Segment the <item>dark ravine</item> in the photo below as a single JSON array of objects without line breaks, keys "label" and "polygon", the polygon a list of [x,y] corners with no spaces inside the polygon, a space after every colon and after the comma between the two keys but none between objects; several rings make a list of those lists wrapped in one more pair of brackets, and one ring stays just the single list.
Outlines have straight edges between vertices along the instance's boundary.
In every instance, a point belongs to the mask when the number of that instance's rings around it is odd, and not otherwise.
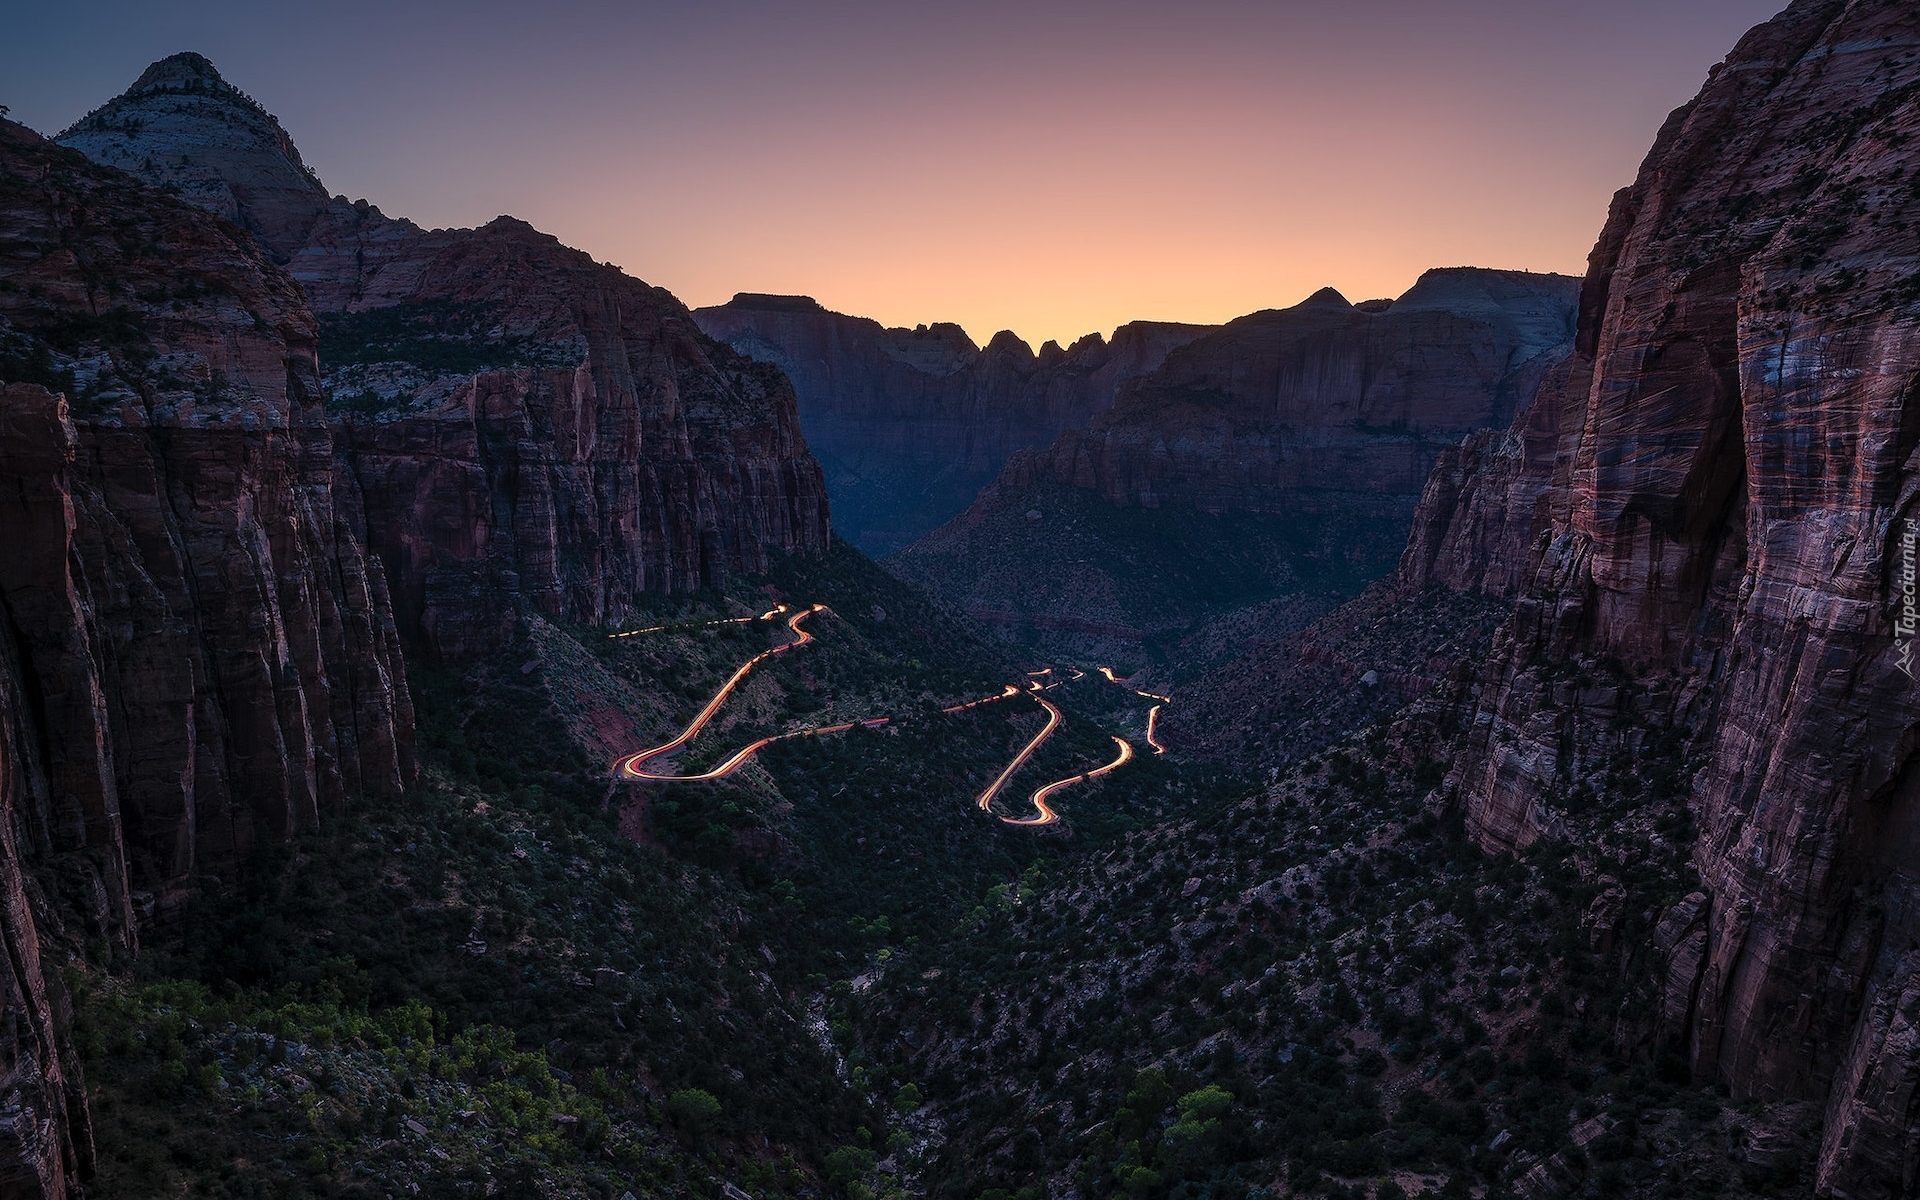
[{"label": "dark ravine", "polygon": [[366,203],[328,196],[274,118],[223,80],[201,55],[181,54],[153,65],[128,92],[80,120],[59,139],[104,163],[125,168],[251,230],[288,269],[322,323],[324,386],[333,399],[340,452],[366,494],[360,529],[392,578],[400,630],[445,657],[479,652],[499,643],[519,605],[568,622],[618,624],[641,592],[698,589],[724,571],[764,571],[772,554],[825,549],[829,522],[821,473],[801,434],[790,383],[702,334],[678,300],[509,217],[476,229],[426,230]]},{"label": "dark ravine", "polygon": [[[1514,597],[1516,609],[1482,671],[1449,782],[1483,846],[1522,851],[1579,815],[1566,798],[1609,756],[1677,736],[1686,745],[1699,889],[1656,914],[1650,969],[1660,994],[1657,1014],[1633,1014],[1624,1024],[1739,1095],[1802,1097],[1827,1105],[1816,1190],[1835,1197],[1913,1194],[1920,1053],[1911,1034],[1920,982],[1914,818],[1920,810],[1920,694],[1900,666],[1896,616],[1915,512],[1920,369],[1920,65],[1912,8],[1892,3],[1803,0],[1745,38],[1696,99],[1669,119],[1634,185],[1617,196],[1584,285],[1577,350],[1508,433],[1477,436],[1444,458],[1428,485],[1401,579]],[[1610,660],[1626,670],[1627,685],[1567,681]]]},{"label": "dark ravine", "polygon": [[829,311],[809,297],[742,294],[727,304],[694,310],[702,330],[756,360],[776,365],[793,381],[808,441],[826,469],[838,529],[867,553],[877,556],[898,550],[962,511],[1017,450],[1044,448],[1065,430],[1081,428],[1111,405],[1124,382],[1157,369],[1170,351],[1208,332],[1211,327],[1141,320],[1118,327],[1110,341],[1093,332],[1064,348],[1050,340],[1037,351],[1007,330],[979,348],[957,324],[937,323],[907,330]]}]

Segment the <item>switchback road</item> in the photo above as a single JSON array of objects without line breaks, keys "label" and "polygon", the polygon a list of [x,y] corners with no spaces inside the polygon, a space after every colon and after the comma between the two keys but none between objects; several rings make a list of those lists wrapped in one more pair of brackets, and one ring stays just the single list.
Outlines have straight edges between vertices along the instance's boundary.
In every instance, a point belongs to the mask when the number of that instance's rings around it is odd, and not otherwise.
[{"label": "switchback road", "polygon": [[[756,654],[735,670],[676,738],[622,758],[615,763],[616,773],[627,778],[661,782],[700,782],[722,778],[732,773],[765,747],[782,740],[843,732],[858,726],[873,728],[888,724],[893,718],[885,716],[766,736],[749,743],[704,772],[690,775],[666,774],[647,769],[649,763],[680,750],[698,736],[737,687],[766,659],[812,642],[815,636],[801,626],[805,619],[827,608],[818,602],[793,614],[786,623],[794,639]],[[1047,722],[975,800],[979,809],[991,812],[991,803],[1063,721],[1062,711],[1043,694],[1065,682],[1040,683],[1054,672],[1052,666],[1031,672],[1025,689],[1010,683],[998,694],[942,708],[948,714],[1029,694],[1047,714]],[[1036,815],[1019,818],[996,815],[998,819],[1010,825],[1039,826],[1057,823],[1060,815],[1046,803],[1049,796],[1068,786],[1104,775],[1131,761],[1135,750],[1125,739],[1115,736],[1116,757],[1100,767],[1044,785],[1029,797]],[[614,639],[681,628],[697,628],[771,620],[788,611],[788,605],[782,604],[758,616],[654,626],[608,635]],[[1155,736],[1157,715],[1170,698],[1135,689],[1140,696],[1158,701],[1149,711],[1145,739],[1156,755],[1165,751]],[[1111,667],[1101,666],[1098,671],[1109,682],[1126,686],[1129,680],[1116,677]],[[1068,666],[1075,681],[1086,673]]]}]

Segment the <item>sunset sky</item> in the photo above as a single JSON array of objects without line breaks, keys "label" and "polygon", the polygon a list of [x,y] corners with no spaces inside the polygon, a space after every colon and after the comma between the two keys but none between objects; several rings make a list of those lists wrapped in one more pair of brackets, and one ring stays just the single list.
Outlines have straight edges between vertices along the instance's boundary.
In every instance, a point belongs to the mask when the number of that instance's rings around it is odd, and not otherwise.
[{"label": "sunset sky", "polygon": [[71,3],[18,8],[0,45],[0,98],[15,119],[51,134],[126,87],[152,59],[193,48],[276,114],[330,188],[431,226],[476,224],[510,212],[699,306],[741,290],[809,293],[830,307],[897,324],[957,320],[979,341],[1008,326],[1037,344],[1142,318],[1211,322],[1293,302],[1330,283],[1353,299],[1398,294],[1427,266],[1465,265],[1581,272],[1613,190],[1628,183],[1666,113],[1690,97],[1746,28],[1773,15],[1784,0],[1404,0],[1185,4],[547,3]]}]

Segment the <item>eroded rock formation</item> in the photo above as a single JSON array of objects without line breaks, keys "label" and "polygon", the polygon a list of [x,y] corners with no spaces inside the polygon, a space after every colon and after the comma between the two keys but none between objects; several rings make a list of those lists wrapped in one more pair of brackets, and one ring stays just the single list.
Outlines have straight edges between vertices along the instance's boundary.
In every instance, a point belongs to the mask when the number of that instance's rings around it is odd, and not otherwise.
[{"label": "eroded rock formation", "polygon": [[1110,342],[1095,332],[1064,348],[1050,341],[1036,354],[1026,342],[1004,330],[979,348],[958,325],[938,323],[913,329],[882,327],[877,321],[830,312],[809,297],[740,294],[727,304],[700,309],[692,314],[704,331],[756,360],[776,365],[793,380],[808,441],[827,472],[837,527],[867,553],[878,555],[899,549],[963,510],[1015,451],[1048,446],[1063,430],[1082,427],[1111,405],[1122,383],[1155,370],[1170,351],[1208,332],[1208,326],[1142,321],[1122,325]]},{"label": "eroded rock formation", "polygon": [[[136,913],[165,916],[182,898],[192,875],[231,873],[255,847],[313,827],[354,793],[397,795],[414,776],[411,708],[383,574],[349,528],[359,505],[351,477],[339,478],[320,400],[315,324],[297,288],[242,231],[11,124],[0,125],[0,527],[7,531],[0,569],[0,786],[7,845],[0,849],[0,933],[7,941],[12,1040],[0,1052],[10,1079],[4,1123],[9,1194],[59,1196],[87,1154],[83,1102],[62,1059],[41,947],[51,929],[133,945]],[[59,909],[29,907],[28,861],[60,884]]]},{"label": "eroded rock formation", "polygon": [[[968,510],[897,557],[898,569],[998,626],[1042,631],[1066,618],[1163,635],[1201,618],[1211,605],[1244,606],[1287,593],[1350,597],[1398,560],[1420,490],[1436,460],[1469,431],[1503,425],[1570,349],[1577,281],[1567,277],[1460,268],[1429,271],[1402,298],[1358,308],[1329,288],[1290,309],[1251,314],[1170,352],[1160,369],[1124,385],[1114,405],[1082,430],[1067,430],[1046,450],[1018,452]],[[1178,589],[1138,587],[1150,579],[1183,580]]]}]

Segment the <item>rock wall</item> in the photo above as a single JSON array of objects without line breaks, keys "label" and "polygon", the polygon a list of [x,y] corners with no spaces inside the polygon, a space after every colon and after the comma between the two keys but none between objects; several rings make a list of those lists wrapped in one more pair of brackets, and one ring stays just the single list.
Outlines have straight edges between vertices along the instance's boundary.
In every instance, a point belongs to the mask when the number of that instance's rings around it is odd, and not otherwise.
[{"label": "rock wall", "polygon": [[[336,479],[333,443],[321,411],[315,323],[294,283],[241,231],[12,124],[0,124],[0,538],[0,794],[7,811],[0,854],[0,931],[9,952],[0,1000],[14,1016],[0,1060],[14,1087],[0,1115],[0,1172],[12,1195],[61,1196],[87,1157],[83,1099],[59,1050],[58,1005],[39,957],[47,938],[99,937],[131,949],[140,917],[166,919],[196,875],[232,873],[256,847],[313,827],[355,793],[398,795],[414,777],[411,708],[382,568],[363,554],[347,523],[360,506],[351,479]],[[39,878],[58,890],[30,907]]]},{"label": "rock wall", "polygon": [[1004,330],[979,348],[958,325],[938,323],[909,330],[829,311],[808,297],[739,294],[729,303],[694,311],[702,330],[754,359],[776,365],[794,382],[807,439],[825,466],[837,523],[844,534],[872,555],[895,551],[962,511],[1016,450],[1048,446],[1063,430],[1082,427],[1111,405],[1122,383],[1155,370],[1170,351],[1206,333],[1209,327],[1145,321],[1122,325],[1111,341],[1092,333],[1064,349],[1050,341],[1036,354],[1026,342]]},{"label": "rock wall", "polygon": [[1330,288],[1291,308],[1251,314],[1172,352],[1159,370],[1126,386],[1112,409],[1083,430],[1071,430],[1046,450],[1015,457],[996,485],[1015,488],[1043,479],[1096,491],[1115,505],[1183,504],[1207,511],[1284,511],[1304,491],[1417,495],[1438,455],[1468,431],[1506,425],[1546,372],[1565,355],[1573,333],[1576,281],[1566,277],[1460,268],[1430,271],[1391,305],[1353,306]]},{"label": "rock wall", "polygon": [[[1578,281],[1567,277],[1460,268],[1429,271],[1399,299],[1354,306],[1329,288],[1292,308],[1245,316],[1170,352],[1158,370],[1124,384],[1112,408],[1042,450],[1018,451],[966,511],[892,559],[892,569],[937,591],[976,617],[1057,654],[1136,656],[1143,640],[1169,646],[1182,632],[1281,596],[1314,597],[1323,610],[1393,570],[1428,473],[1464,433],[1505,423],[1571,349]],[[1070,620],[1134,633],[1133,638],[1064,638]]]},{"label": "rock wall", "polygon": [[[1517,596],[1516,613],[1480,680],[1477,724],[1451,775],[1474,833],[1489,847],[1521,848],[1553,829],[1618,719],[1685,738],[1701,891],[1669,911],[1654,949],[1665,991],[1657,1037],[1740,1094],[1826,1098],[1829,1110],[1818,1188],[1837,1197],[1914,1194],[1920,1053],[1911,1031],[1919,941],[1920,695],[1902,662],[1911,636],[1896,626],[1920,482],[1920,18],[1909,5],[1871,0],[1803,0],[1746,37],[1693,101],[1669,118],[1634,185],[1618,195],[1585,279],[1576,353],[1511,433],[1467,442],[1431,480],[1401,576]],[[1557,681],[1568,663],[1618,662],[1637,686],[1582,690]]]},{"label": "rock wall", "polygon": [[569,622],[618,625],[644,592],[691,590],[714,583],[722,572],[763,572],[776,553],[824,551],[830,531],[825,484],[799,427],[792,387],[781,374],[703,336],[675,299],[507,217],[476,230],[428,231],[345,205],[330,214],[291,266],[330,329],[329,385],[341,414],[339,445],[367,498],[365,536],[394,579],[400,626],[443,656],[480,651],[495,641],[518,604]]}]

